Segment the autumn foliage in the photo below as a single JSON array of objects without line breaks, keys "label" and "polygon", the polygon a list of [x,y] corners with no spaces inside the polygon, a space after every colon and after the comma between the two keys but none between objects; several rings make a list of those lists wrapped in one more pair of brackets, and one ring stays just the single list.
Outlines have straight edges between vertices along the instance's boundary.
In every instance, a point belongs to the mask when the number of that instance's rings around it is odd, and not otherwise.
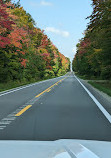
[{"label": "autumn foliage", "polygon": [[8,0],[4,1],[0,0],[0,82],[7,82],[11,80],[35,80],[43,78],[47,78],[51,77],[58,76],[65,74],[70,68],[70,62],[68,58],[61,54],[57,48],[53,44],[44,32],[39,28],[35,27],[35,22],[29,13],[28,13],[21,7],[19,3],[13,4]]},{"label": "autumn foliage", "polygon": [[111,1],[109,0],[93,0],[92,3],[93,7],[93,11],[91,15],[88,17],[90,20],[84,36],[77,45],[77,52],[73,60],[73,65],[72,63],[73,70],[77,72],[81,75],[84,75],[90,78],[110,79],[111,79],[111,8]]}]

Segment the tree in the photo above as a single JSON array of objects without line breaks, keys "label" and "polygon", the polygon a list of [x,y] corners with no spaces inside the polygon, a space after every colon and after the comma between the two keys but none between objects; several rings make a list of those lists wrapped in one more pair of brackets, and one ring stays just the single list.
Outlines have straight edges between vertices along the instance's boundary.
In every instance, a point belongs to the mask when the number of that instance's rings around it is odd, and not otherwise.
[{"label": "tree", "polygon": [[[109,0],[105,1],[101,0],[93,0],[92,6],[93,4],[93,13],[87,18],[90,18],[90,22],[85,32],[85,35],[78,45],[78,51],[73,61],[73,69],[75,69],[81,74],[85,73],[84,74],[86,75],[93,76],[105,79],[110,79],[111,77],[111,44],[111,20],[111,1]],[[88,40],[90,41],[90,45],[87,45],[86,40]],[[89,46],[85,48],[85,45]]]}]

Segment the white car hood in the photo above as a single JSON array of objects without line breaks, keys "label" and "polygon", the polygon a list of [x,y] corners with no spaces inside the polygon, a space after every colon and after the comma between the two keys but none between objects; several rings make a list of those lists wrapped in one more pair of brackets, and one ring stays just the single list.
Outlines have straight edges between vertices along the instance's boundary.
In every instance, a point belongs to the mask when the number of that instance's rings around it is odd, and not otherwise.
[{"label": "white car hood", "polygon": [[59,140],[55,141],[0,141],[0,157],[3,158],[111,158],[111,142],[96,141],[84,140]]}]

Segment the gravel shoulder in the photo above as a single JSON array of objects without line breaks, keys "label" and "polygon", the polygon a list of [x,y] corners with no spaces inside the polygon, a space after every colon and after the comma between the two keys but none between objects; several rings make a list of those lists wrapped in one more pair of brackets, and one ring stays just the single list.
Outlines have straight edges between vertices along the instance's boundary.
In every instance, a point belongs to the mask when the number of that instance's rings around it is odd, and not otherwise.
[{"label": "gravel shoulder", "polygon": [[79,78],[80,80],[87,88],[95,97],[102,105],[107,111],[111,116],[111,97],[109,96],[105,93],[95,88],[88,83],[89,80],[84,80]]}]

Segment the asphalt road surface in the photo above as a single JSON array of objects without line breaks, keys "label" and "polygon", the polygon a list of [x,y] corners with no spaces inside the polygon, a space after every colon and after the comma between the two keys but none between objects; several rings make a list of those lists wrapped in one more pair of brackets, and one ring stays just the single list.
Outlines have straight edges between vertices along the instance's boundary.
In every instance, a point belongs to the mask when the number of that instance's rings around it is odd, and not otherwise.
[{"label": "asphalt road surface", "polygon": [[97,140],[102,140],[111,141],[111,124],[104,115],[92,99],[73,74],[74,73],[68,73],[67,75],[57,78],[41,82],[39,82],[34,85],[28,85],[28,86],[6,92],[0,93],[0,140],[43,140],[48,141],[62,139],[74,139]]}]

